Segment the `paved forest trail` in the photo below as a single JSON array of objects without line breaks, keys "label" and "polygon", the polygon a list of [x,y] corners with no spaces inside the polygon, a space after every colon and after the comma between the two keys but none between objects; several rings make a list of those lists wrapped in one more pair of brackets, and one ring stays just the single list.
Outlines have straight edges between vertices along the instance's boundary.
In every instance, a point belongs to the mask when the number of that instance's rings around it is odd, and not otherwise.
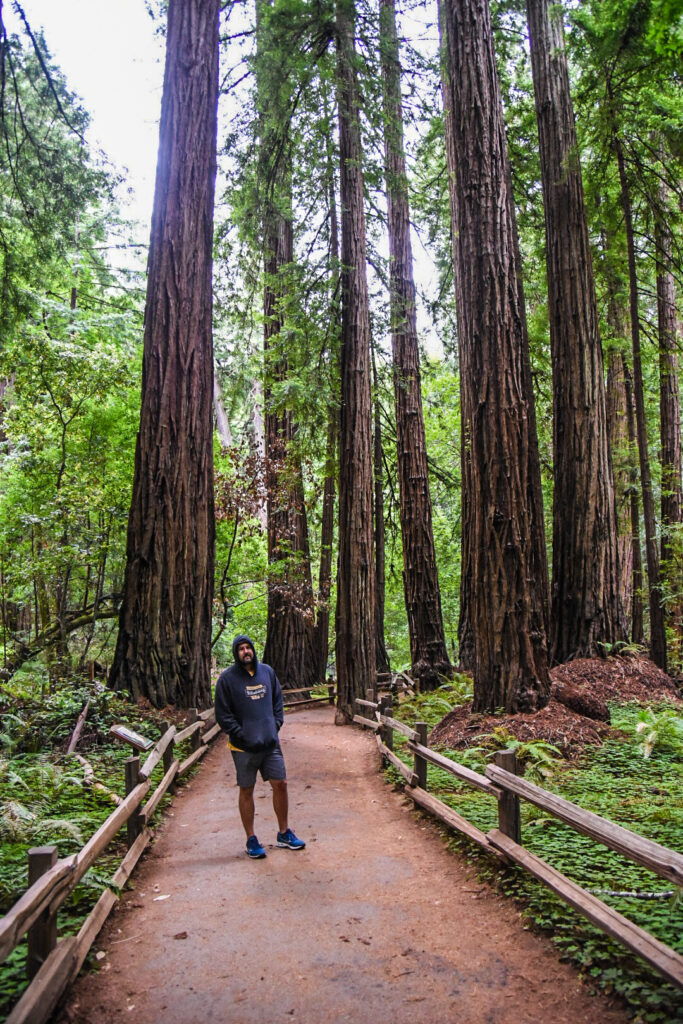
[{"label": "paved forest trail", "polygon": [[135,873],[132,886],[100,935],[103,970],[80,977],[59,1020],[88,1024],[134,1021],[138,1024],[254,1024],[360,1022],[404,1024],[625,1024],[626,1014],[602,997],[591,997],[572,969],[560,963],[550,944],[524,929],[514,905],[480,884],[462,862],[446,850],[435,828],[415,813],[408,801],[385,785],[377,771],[377,754],[372,737],[356,729],[335,727],[330,707],[288,714],[281,736],[290,780],[290,823],[309,844],[301,853],[277,848],[269,787],[258,780],[256,833],[269,851],[265,861],[246,858],[231,757],[220,739],[208,754],[197,777],[176,798],[157,839]]}]

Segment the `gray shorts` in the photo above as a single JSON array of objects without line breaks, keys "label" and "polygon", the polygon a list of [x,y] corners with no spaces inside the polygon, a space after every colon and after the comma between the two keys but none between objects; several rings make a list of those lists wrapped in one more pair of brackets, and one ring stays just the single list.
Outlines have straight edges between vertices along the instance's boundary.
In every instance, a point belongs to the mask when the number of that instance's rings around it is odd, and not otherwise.
[{"label": "gray shorts", "polygon": [[286,774],[284,758],[279,744],[274,749],[264,752],[255,753],[231,750],[232,757],[236,768],[237,783],[240,788],[253,788],[256,782],[259,771],[264,781],[275,780],[286,780]]}]

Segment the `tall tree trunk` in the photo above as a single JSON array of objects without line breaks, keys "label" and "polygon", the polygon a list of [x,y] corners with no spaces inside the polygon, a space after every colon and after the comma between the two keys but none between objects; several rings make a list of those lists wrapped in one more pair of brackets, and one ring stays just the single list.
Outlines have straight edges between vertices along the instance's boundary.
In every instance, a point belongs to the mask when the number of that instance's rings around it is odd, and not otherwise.
[{"label": "tall tree trunk", "polygon": [[257,49],[256,78],[260,125],[258,181],[263,193],[264,299],[264,379],[268,555],[269,567],[267,628],[263,659],[274,668],[284,688],[297,688],[316,681],[313,647],[314,606],[308,534],[301,461],[296,446],[297,428],[291,408],[274,406],[273,386],[287,381],[289,373],[288,353],[281,334],[288,317],[289,277],[294,259],[293,226],[291,207],[291,168],[289,155],[290,79],[284,70],[275,75],[270,56],[280,40],[270,18],[274,10],[271,0],[256,0]]},{"label": "tall tree trunk", "polygon": [[375,596],[375,576],[372,523],[372,416],[370,374],[370,328],[366,268],[366,249],[362,157],[354,42],[354,0],[336,0],[337,87],[340,149],[340,173],[342,257],[341,262],[342,326],[340,365],[341,395],[339,491],[339,552],[336,627],[336,661],[338,684],[338,721],[350,720],[354,712],[354,700],[376,684],[374,622]]},{"label": "tall tree trunk", "polygon": [[141,417],[136,452],[132,500],[128,529],[126,573],[112,677],[113,686],[148,698],[154,706],[206,707],[210,702],[210,650],[214,566],[212,270],[220,0],[170,0],[158,162],[149,256],[144,343]]},{"label": "tall tree trunk", "polygon": [[[638,288],[632,210],[622,142],[616,126],[613,127],[612,140],[617,162],[621,192],[621,202],[627,239],[631,328],[633,355],[633,389],[641,480],[650,612],[651,658],[665,672],[667,665],[666,638],[655,521],[654,499],[649,459],[640,340]],[[609,97],[613,111],[615,102],[614,96],[610,93]]]},{"label": "tall tree trunk", "polygon": [[627,624],[631,619],[633,591],[632,580],[633,559],[632,536],[632,525],[630,511],[631,474],[630,469],[631,456],[628,427],[626,383],[622,352],[616,348],[609,354],[606,387],[606,398],[607,420],[614,477],[617,520],[620,581],[619,589],[621,595],[624,618]]},{"label": "tall tree trunk", "polygon": [[247,426],[252,452],[256,466],[257,518],[262,529],[267,532],[267,507],[265,478],[266,474],[266,452],[265,429],[263,417],[264,398],[263,393],[263,382],[260,376],[256,376],[252,384],[250,393],[251,405],[251,414]]},{"label": "tall tree trunk", "polygon": [[411,650],[411,673],[424,691],[438,686],[439,677],[453,675],[445,640],[432,523],[432,506],[430,493],[421,389],[409,207],[405,161],[399,51],[396,23],[395,0],[380,0],[380,48],[384,94],[384,132],[390,259],[390,295],[400,512],[403,552],[403,581]]},{"label": "tall tree trunk", "polygon": [[[457,211],[457,195],[455,186],[457,161],[457,155],[455,149],[453,99],[450,81],[446,14],[444,10],[444,0],[439,0],[438,13],[440,48],[440,66],[448,181],[454,284],[456,303],[461,301],[458,277],[458,264],[456,243],[458,218]],[[461,574],[458,631],[458,662],[461,670],[472,671],[474,667],[474,641],[468,605],[472,582],[471,566],[467,560],[471,551],[471,546],[464,537],[468,528],[467,514],[470,504],[467,482],[466,447],[461,428],[460,447],[461,475],[462,540],[461,553]],[[463,377],[459,373],[461,409],[467,396],[463,393]],[[462,348],[458,334],[459,364],[462,368]]]},{"label": "tall tree trunk", "polygon": [[607,288],[607,302],[606,319],[615,349],[610,354],[607,381],[607,407],[608,429],[614,473],[619,539],[620,590],[626,625],[630,624],[630,638],[635,643],[643,643],[642,569],[642,555],[640,541],[640,504],[638,486],[637,449],[631,375],[623,353],[631,333],[628,326],[629,312],[622,297],[624,289],[618,270],[623,261],[619,252],[614,252],[614,239],[605,228],[602,232],[603,270]]},{"label": "tall tree trunk", "polygon": [[625,357],[622,356],[623,368],[626,390],[626,402],[629,444],[633,457],[631,463],[630,507],[632,558],[633,571],[632,578],[633,596],[631,622],[631,638],[634,644],[644,644],[643,569],[640,520],[640,506],[638,482],[638,449],[634,395],[633,377]]},{"label": "tall tree trunk", "polygon": [[526,0],[540,152],[544,204],[553,394],[554,481],[550,653],[554,662],[603,654],[605,646],[625,637],[619,590],[617,532],[612,470],[608,443],[604,375],[593,273],[562,23],[562,8],[550,6],[548,0]]},{"label": "tall tree trunk", "polygon": [[503,707],[509,712],[540,709],[550,699],[545,625],[547,602],[546,579],[538,563],[542,555],[543,517],[536,498],[540,493],[537,446],[530,406],[527,341],[518,270],[515,231],[501,97],[496,71],[489,9],[486,0],[443,0],[449,56],[449,86],[457,167],[449,168],[455,179],[456,246],[457,250],[456,294],[461,352],[466,488],[469,498],[467,540],[470,550],[462,555],[471,575],[468,608],[474,643],[474,710],[481,711]]},{"label": "tall tree trunk", "polygon": [[677,318],[675,284],[672,268],[672,233],[664,214],[666,207],[666,189],[661,189],[660,194],[661,209],[656,218],[657,286],[660,386],[660,413],[662,481],[661,495],[662,560],[669,558],[671,553],[669,531],[670,526],[680,524],[683,520],[683,500],[681,478],[681,433],[678,367],[679,332]]},{"label": "tall tree trunk", "polygon": [[[317,680],[321,681],[326,677],[329,651],[330,600],[332,580],[332,557],[334,533],[334,513],[336,482],[336,457],[339,429],[339,413],[336,402],[331,396],[328,408],[328,415],[320,547],[320,559],[316,622],[313,641]],[[330,231],[329,239],[330,293],[329,335],[332,339],[330,347],[330,366],[338,375],[338,345],[340,322],[339,288],[340,254],[335,178],[331,140],[328,135],[327,147],[328,199]],[[325,112],[328,112],[327,96],[325,98]]]},{"label": "tall tree trunk", "polygon": [[[668,194],[663,183],[660,187],[659,201],[655,223],[655,232],[657,267],[657,295],[660,387],[661,489],[661,558],[664,571],[673,554],[671,539],[672,528],[680,525],[683,520],[683,500],[681,474],[681,431],[678,362],[679,334],[676,305],[675,282],[672,270],[673,238],[666,216]],[[675,641],[675,661],[680,664],[682,639],[683,611],[680,600],[667,607],[666,615]]]},{"label": "tall tree trunk", "polygon": [[327,435],[321,530],[319,578],[316,621],[313,640],[314,660],[317,681],[323,681],[326,675],[329,650],[330,601],[332,574],[332,555],[334,527],[335,481],[335,460],[338,431],[336,407],[331,405],[328,415],[328,428]]},{"label": "tall tree trunk", "polygon": [[371,350],[374,393],[374,510],[375,573],[376,577],[375,596],[375,620],[376,672],[385,674],[391,671],[389,658],[386,648],[384,628],[385,602],[385,538],[383,448],[375,352],[373,346]]},{"label": "tall tree trunk", "polygon": [[607,429],[613,470],[617,524],[620,583],[619,587],[625,624],[632,622],[634,593],[633,582],[634,558],[631,506],[634,496],[637,503],[636,523],[640,520],[637,490],[632,488],[634,440],[630,435],[627,380],[623,354],[628,338],[628,311],[624,306],[616,264],[619,257],[613,252],[612,234],[604,228],[601,233],[603,273],[607,290],[606,319],[610,341],[606,387]]},{"label": "tall tree trunk", "polygon": [[316,681],[313,647],[314,614],[308,531],[300,458],[296,449],[296,427],[290,410],[275,411],[272,407],[272,383],[287,379],[288,367],[279,336],[283,324],[282,293],[278,294],[278,281],[282,282],[282,269],[292,264],[293,254],[292,222],[271,210],[266,222],[272,229],[265,241],[266,263],[266,283],[264,299],[264,343],[266,358],[266,421],[265,425],[269,571],[267,631],[263,659],[274,668],[284,688],[297,688]]},{"label": "tall tree trunk", "polygon": [[213,401],[217,432],[220,439],[221,447],[225,449],[232,447],[232,438],[229,421],[224,407],[220,385],[217,376],[214,379],[214,386]]}]

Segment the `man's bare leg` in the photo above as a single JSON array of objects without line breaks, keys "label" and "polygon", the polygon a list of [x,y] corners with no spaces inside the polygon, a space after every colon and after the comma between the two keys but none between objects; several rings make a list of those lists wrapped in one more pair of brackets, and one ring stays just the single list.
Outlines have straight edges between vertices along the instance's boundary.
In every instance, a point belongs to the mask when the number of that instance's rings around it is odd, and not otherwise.
[{"label": "man's bare leg", "polygon": [[286,780],[270,780],[273,793],[273,807],[278,823],[278,829],[280,833],[285,832],[288,826],[288,793]]},{"label": "man's bare leg", "polygon": [[254,787],[248,788],[240,786],[239,790],[238,807],[242,823],[248,838],[254,834],[254,818],[255,814],[254,793]]}]

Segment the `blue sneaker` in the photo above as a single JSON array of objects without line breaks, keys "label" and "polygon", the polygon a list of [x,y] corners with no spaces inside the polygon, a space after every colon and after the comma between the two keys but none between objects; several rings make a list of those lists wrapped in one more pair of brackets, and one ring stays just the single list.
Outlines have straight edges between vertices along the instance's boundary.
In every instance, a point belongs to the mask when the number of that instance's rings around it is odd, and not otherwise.
[{"label": "blue sneaker", "polygon": [[262,845],[259,842],[255,834],[247,838],[246,851],[249,857],[257,859],[266,857],[266,851]]},{"label": "blue sneaker", "polygon": [[303,840],[299,839],[289,827],[284,833],[277,832],[277,846],[283,848],[287,848],[295,850],[299,850],[305,848],[306,844]]}]

